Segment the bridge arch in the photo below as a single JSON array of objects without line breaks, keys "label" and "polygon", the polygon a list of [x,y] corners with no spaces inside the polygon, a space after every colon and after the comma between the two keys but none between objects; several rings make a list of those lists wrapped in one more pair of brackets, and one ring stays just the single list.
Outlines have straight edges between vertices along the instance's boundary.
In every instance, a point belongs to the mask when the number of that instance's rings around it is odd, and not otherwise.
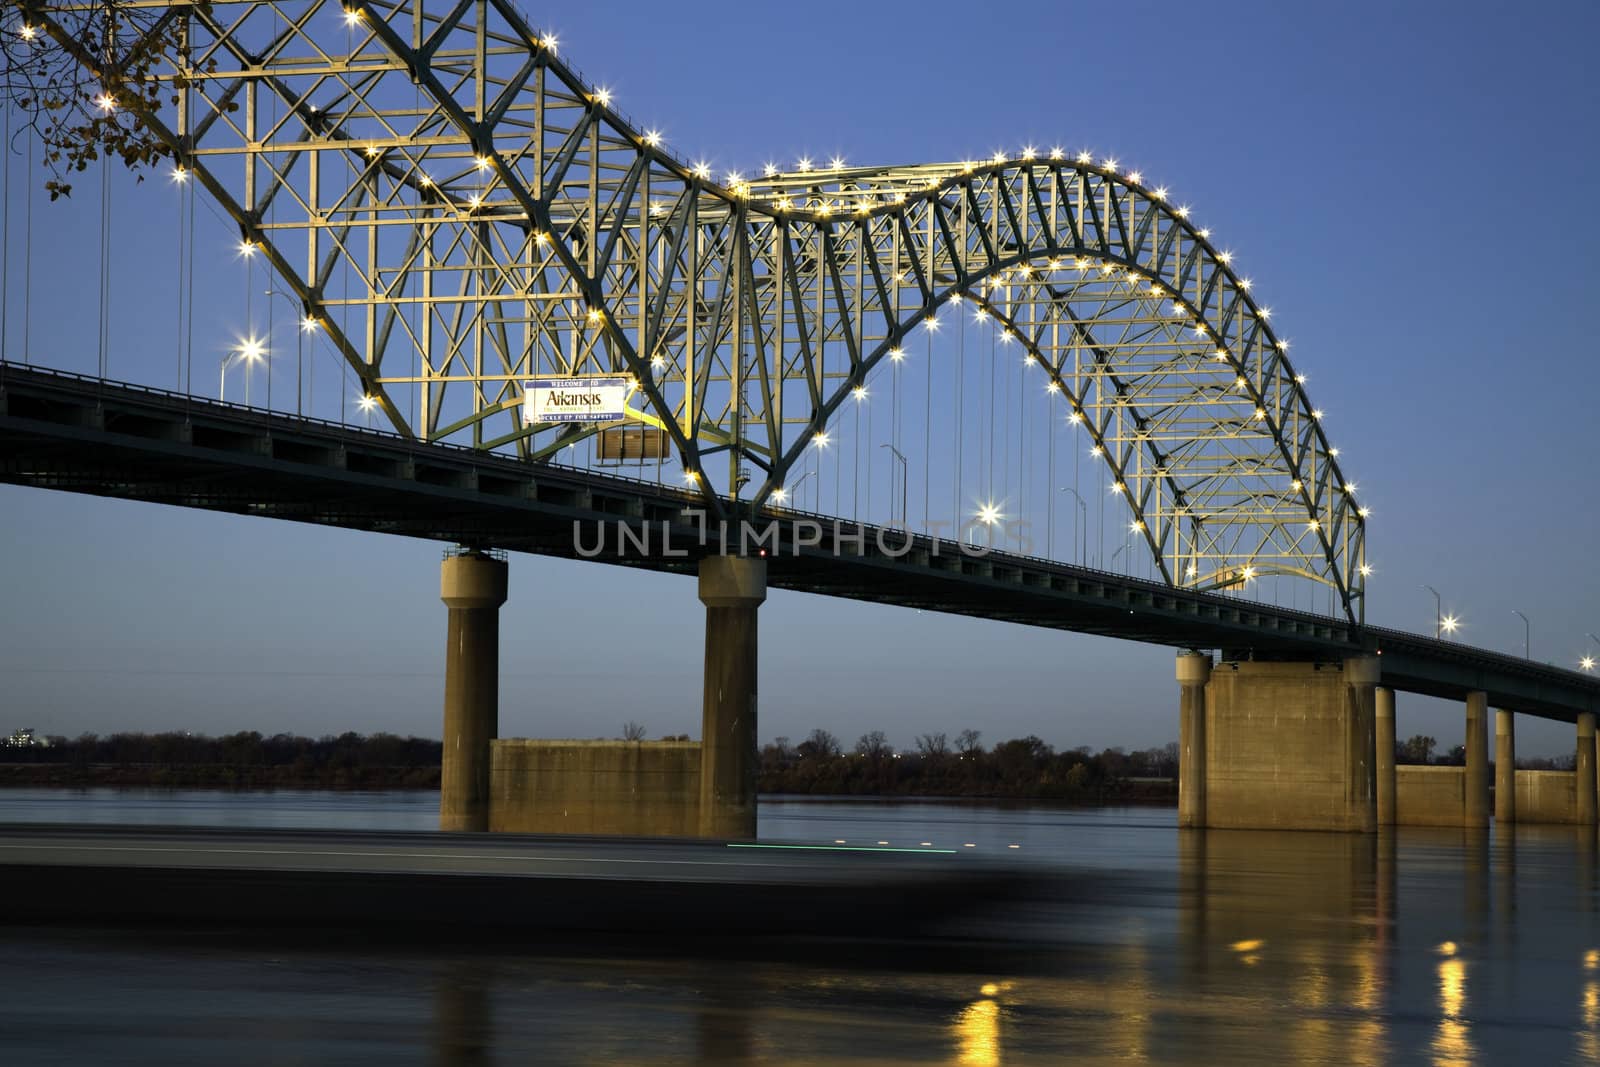
[{"label": "bridge arch", "polygon": [[[1312,405],[1263,309],[1217,247],[1165,195],[1104,164],[1053,156],[827,175],[775,175],[754,187],[777,222],[828,233],[843,250],[834,271],[852,281],[849,254],[892,245],[874,226],[903,238],[917,277],[873,268],[881,293],[863,301],[867,314],[889,307],[883,276],[915,283],[874,346],[859,345],[859,363],[816,403],[804,433],[789,443],[756,495],[759,502],[780,483],[806,448],[882,361],[900,352],[918,325],[952,299],[971,301],[1017,339],[1084,427],[1129,508],[1130,518],[1167,582],[1204,588],[1228,587],[1267,574],[1298,575],[1333,586],[1349,609],[1360,596],[1364,521]],[[1137,307],[1145,332],[1129,344],[1126,318],[1074,312],[1082,304]],[[1255,532],[1219,553],[1214,526],[1236,536],[1246,524]],[[1051,318],[1074,334],[1070,346],[1046,337]],[[1123,331],[1109,344],[1096,336],[1102,326]],[[1199,502],[1227,496],[1226,511]]]},{"label": "bridge arch", "polygon": [[[241,229],[400,434],[554,461],[607,426],[527,426],[521,419],[522,381],[544,374],[629,373],[637,391],[627,422],[660,428],[714,511],[767,504],[859,386],[955,296],[972,303],[1017,338],[1086,429],[1162,579],[1177,586],[1228,587],[1265,574],[1299,575],[1332,588],[1351,619],[1363,605],[1365,516],[1267,313],[1215,243],[1162,191],[1108,161],[1033,150],[983,161],[892,167],[811,166],[744,177],[676,157],[561,58],[556,40],[531,28],[509,0],[218,3],[167,7],[157,23],[181,22],[189,53],[216,64],[199,78],[184,55],[158,75],[184,98],[181,110],[164,106],[168,93],[121,96]],[[45,6],[40,24],[60,48],[75,46]],[[117,67],[80,50],[75,57],[111,84]]]}]

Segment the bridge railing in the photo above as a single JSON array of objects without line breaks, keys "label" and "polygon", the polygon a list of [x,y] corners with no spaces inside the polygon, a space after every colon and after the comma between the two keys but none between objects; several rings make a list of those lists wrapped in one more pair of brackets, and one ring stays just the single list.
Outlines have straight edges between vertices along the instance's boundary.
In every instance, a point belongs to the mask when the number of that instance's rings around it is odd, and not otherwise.
[{"label": "bridge railing", "polygon": [[[976,546],[961,540],[920,533],[900,524],[880,524],[768,502],[759,514],[760,518],[812,522],[825,527],[835,523],[861,533],[864,543],[883,544],[945,556],[972,555],[1008,567],[1094,580],[1155,596],[1197,604],[1225,602],[1233,606],[1249,606],[1279,619],[1299,621],[1331,632],[1354,647],[1381,648],[1386,644],[1461,663],[1488,666],[1561,685],[1600,685],[1594,675],[1509,654],[1388,627],[1351,625],[1345,619],[1257,601],[1233,594],[1188,590],[1107,570],[999,548]],[[275,427],[304,428],[351,440],[381,441],[387,447],[448,454],[474,464],[536,476],[540,474],[635,493],[644,490],[687,509],[705,502],[700,492],[659,481],[607,473],[547,460],[537,466],[461,444],[417,441],[390,430],[352,426],[347,423],[210,399],[156,386],[116,381],[78,372],[11,362],[0,364],[0,391],[10,379],[55,382],[77,393],[147,398],[171,410],[190,411],[246,423],[269,431]]]}]

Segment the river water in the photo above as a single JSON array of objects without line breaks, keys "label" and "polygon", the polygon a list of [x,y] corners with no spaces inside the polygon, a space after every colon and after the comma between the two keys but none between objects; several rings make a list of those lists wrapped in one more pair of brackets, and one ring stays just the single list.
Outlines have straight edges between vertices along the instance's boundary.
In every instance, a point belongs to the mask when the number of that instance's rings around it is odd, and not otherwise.
[{"label": "river water", "polygon": [[[875,1063],[1559,1064],[1600,1062],[1600,876],[1593,831],[1526,826],[1507,836],[1406,828],[1383,835],[1177,831],[1172,809],[1082,809],[917,802],[767,800],[761,806],[763,839],[961,847],[1048,873],[1059,895],[988,919],[966,939],[910,943],[828,944],[694,956],[637,945],[388,945],[321,939],[0,927],[0,1064],[79,1063]],[[422,829],[435,823],[438,794],[103,790],[0,790],[0,821]]]}]

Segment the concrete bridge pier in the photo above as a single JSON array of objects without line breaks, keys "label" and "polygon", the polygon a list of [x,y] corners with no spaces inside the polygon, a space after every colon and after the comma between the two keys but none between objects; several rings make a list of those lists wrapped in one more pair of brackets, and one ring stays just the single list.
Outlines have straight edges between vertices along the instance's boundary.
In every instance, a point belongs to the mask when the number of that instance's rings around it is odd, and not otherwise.
[{"label": "concrete bridge pier", "polygon": [[1180,690],[1179,827],[1202,828],[1206,826],[1206,686],[1211,674],[1212,662],[1209,654],[1188,652],[1177,655],[1176,673]]},{"label": "concrete bridge pier", "polygon": [[1396,746],[1395,693],[1392,688],[1378,686],[1374,693],[1375,756],[1376,776],[1376,820],[1379,827],[1390,827],[1396,824],[1396,785],[1395,754]]},{"label": "concrete bridge pier", "polygon": [[752,839],[756,836],[758,610],[766,596],[766,560],[716,555],[702,560],[699,569],[699,597],[706,607],[706,616],[699,823],[701,837]]},{"label": "concrete bridge pier", "polygon": [[507,598],[508,568],[506,561],[480,552],[463,551],[446,557],[441,568],[441,597],[448,607],[448,625],[440,811],[440,829],[447,831],[488,831],[489,825],[491,742],[498,732],[498,662],[499,640],[498,611]]},{"label": "concrete bridge pier", "polygon": [[1466,702],[1464,824],[1467,828],[1487,828],[1489,821],[1489,806],[1487,693],[1475,691],[1468,694]]},{"label": "concrete bridge pier", "polygon": [[1514,712],[1497,708],[1495,715],[1495,767],[1494,818],[1498,828],[1509,829],[1515,821],[1515,771]]},{"label": "concrete bridge pier", "polygon": [[1226,654],[1215,666],[1205,656],[1178,656],[1177,673],[1181,691],[1180,825],[1214,828],[1333,830],[1371,832],[1377,827],[1376,694],[1380,673],[1377,657],[1353,656],[1341,662],[1308,662],[1264,659]]},{"label": "concrete bridge pier", "polygon": [[1376,693],[1381,676],[1379,660],[1372,655],[1346,659],[1343,666],[1347,706],[1347,802],[1355,823],[1352,828],[1370,833],[1377,828]]},{"label": "concrete bridge pier", "polygon": [[1576,807],[1577,822],[1583,825],[1595,825],[1597,816],[1596,773],[1596,720],[1593,712],[1580,712],[1576,719],[1577,746],[1575,767]]}]

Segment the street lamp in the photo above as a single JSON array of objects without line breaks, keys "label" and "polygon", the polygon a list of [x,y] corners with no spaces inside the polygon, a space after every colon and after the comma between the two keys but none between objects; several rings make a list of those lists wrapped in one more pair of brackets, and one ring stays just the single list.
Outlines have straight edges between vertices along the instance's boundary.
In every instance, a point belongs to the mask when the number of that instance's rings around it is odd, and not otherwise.
[{"label": "street lamp", "polygon": [[[1074,487],[1062,486],[1059,491],[1071,493],[1078,505],[1080,512],[1082,536],[1082,545],[1080,557],[1080,565],[1086,566],[1086,536],[1087,530],[1086,503]],[[1079,547],[1080,535],[1080,523],[1075,521],[1074,534],[1075,548]]]},{"label": "street lamp", "polygon": [[250,375],[248,366],[263,359],[267,351],[266,346],[258,339],[251,337],[244,340],[234,351],[223,357],[219,367],[219,401],[225,401],[226,368],[232,362],[242,362],[246,364],[245,379],[245,404],[249,407]]},{"label": "street lamp", "polygon": [[1436,603],[1436,631],[1435,636],[1436,640],[1440,638],[1440,632],[1442,621],[1442,612],[1440,595],[1431,585],[1423,584],[1421,587],[1431,592],[1434,595]]},{"label": "street lamp", "polygon": [[807,478],[816,474],[816,469],[810,469],[803,472],[800,476],[789,488],[789,492],[792,493],[797,501],[800,499],[799,494],[799,488]]},{"label": "street lamp", "polygon": [[888,449],[901,464],[901,524],[908,527],[907,508],[908,465],[906,458],[894,445],[886,443],[879,446]]},{"label": "street lamp", "polygon": [[[296,332],[296,378],[297,392],[296,415],[302,414],[303,387],[303,340],[306,333],[313,331],[317,328],[317,319],[304,313],[302,308],[293,301],[292,295],[282,290],[269,289],[264,292],[268,297],[276,295],[284,299],[301,316],[299,328]],[[271,378],[269,370],[269,408]]]},{"label": "street lamp", "polygon": [[[1581,658],[1580,663],[1584,670],[1593,671],[1596,661],[1594,656],[1585,656]],[[1597,637],[1593,632],[1585,634],[1598,645],[1600,645],[1600,637]]]},{"label": "street lamp", "polygon": [[1525,659],[1531,659],[1531,624],[1527,616],[1520,611],[1513,609],[1513,613],[1523,620],[1525,627]]}]

